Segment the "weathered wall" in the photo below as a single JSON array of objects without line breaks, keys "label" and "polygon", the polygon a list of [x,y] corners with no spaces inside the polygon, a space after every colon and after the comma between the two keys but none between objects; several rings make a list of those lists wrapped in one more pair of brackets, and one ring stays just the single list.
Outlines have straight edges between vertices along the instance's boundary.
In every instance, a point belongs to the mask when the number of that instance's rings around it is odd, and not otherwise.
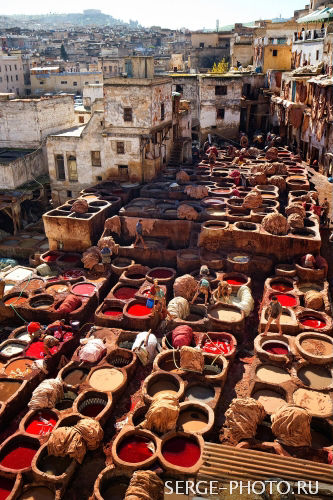
[{"label": "weathered wall", "polygon": [[[266,73],[268,69],[279,70],[287,70],[287,71],[291,69],[291,45],[268,45],[264,47],[264,58],[263,71]],[[276,50],[278,55],[273,56],[273,51]]]},{"label": "weathered wall", "polygon": [[97,99],[103,99],[103,85],[101,84],[90,84],[88,85],[84,85],[83,90],[83,102],[84,106],[90,107],[95,101]]},{"label": "weathered wall", "polygon": [[199,117],[199,84],[197,75],[182,75],[178,76],[176,74],[172,76],[172,90],[176,92],[178,84],[182,87],[181,96],[184,99],[190,101],[191,105],[192,118],[192,122],[198,121]]},{"label": "weathered wall", "polygon": [[66,72],[62,73],[49,73],[46,78],[40,75],[31,74],[31,90],[32,94],[39,94],[47,92],[58,92],[62,91],[67,92],[74,92],[72,93],[80,92],[82,93],[84,85],[91,84],[99,84],[103,83],[103,74],[99,72],[83,72],[77,73]]},{"label": "weathered wall", "polygon": [[33,152],[8,164],[0,164],[0,189],[14,189],[31,180],[43,174],[47,174],[47,163],[45,160],[42,149]]}]

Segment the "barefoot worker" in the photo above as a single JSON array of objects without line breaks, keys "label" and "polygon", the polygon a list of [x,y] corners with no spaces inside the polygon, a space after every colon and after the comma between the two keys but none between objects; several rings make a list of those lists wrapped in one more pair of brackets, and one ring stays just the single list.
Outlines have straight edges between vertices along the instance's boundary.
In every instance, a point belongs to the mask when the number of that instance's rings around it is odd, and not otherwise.
[{"label": "barefoot worker", "polygon": [[142,219],[139,219],[139,220],[136,225],[136,238],[134,243],[134,247],[136,247],[140,241],[142,243],[145,249],[147,249],[147,247],[145,243],[142,235],[143,229],[142,223]]},{"label": "barefoot worker", "polygon": [[282,307],[278,300],[276,296],[273,296],[270,303],[268,310],[268,319],[266,327],[263,335],[267,335],[270,325],[274,320],[279,330],[279,334],[282,335],[282,332],[280,323],[280,319],[282,312]]}]

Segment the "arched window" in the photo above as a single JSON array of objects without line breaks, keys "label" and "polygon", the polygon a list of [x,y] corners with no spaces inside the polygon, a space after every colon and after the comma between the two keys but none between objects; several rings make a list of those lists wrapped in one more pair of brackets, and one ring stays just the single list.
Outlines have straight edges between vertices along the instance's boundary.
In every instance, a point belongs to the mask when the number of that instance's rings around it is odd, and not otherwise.
[{"label": "arched window", "polygon": [[76,157],[72,155],[71,155],[67,157],[68,175],[69,181],[74,182],[78,181],[78,177],[77,166]]},{"label": "arched window", "polygon": [[63,155],[58,154],[55,158],[57,180],[66,180],[64,164],[64,159]]}]

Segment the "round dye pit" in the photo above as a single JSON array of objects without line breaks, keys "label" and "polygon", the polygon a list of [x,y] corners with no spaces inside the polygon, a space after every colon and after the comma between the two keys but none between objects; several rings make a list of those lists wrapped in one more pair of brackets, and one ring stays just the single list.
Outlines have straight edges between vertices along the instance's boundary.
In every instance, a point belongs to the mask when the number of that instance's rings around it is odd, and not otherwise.
[{"label": "round dye pit", "polygon": [[15,336],[16,339],[19,340],[26,342],[30,342],[31,340],[30,334],[25,331],[22,332]]},{"label": "round dye pit", "polygon": [[236,310],[225,307],[222,304],[220,305],[210,311],[210,315],[214,318],[218,320],[231,323],[240,321],[242,317],[241,313]]},{"label": "round dye pit", "polygon": [[50,254],[43,257],[43,260],[48,263],[53,262],[54,262],[58,259],[61,254],[57,253],[50,253]]},{"label": "round dye pit", "polygon": [[35,447],[27,445],[21,445],[23,446],[18,446],[11,450],[6,452],[2,459],[0,461],[1,466],[9,469],[18,470],[29,468],[31,465],[32,460],[38,450]]},{"label": "round dye pit", "polygon": [[196,401],[206,403],[213,401],[215,397],[215,393],[214,389],[208,386],[202,385],[193,385],[188,388],[185,393],[185,400],[192,401]]},{"label": "round dye pit", "polygon": [[274,413],[282,406],[286,404],[286,401],[280,393],[273,390],[267,389],[259,390],[252,394],[252,398],[259,401],[263,405],[266,412],[270,414]]},{"label": "round dye pit", "polygon": [[71,254],[67,254],[60,257],[59,261],[69,263],[74,263],[80,260],[80,257],[77,255]]},{"label": "round dye pit", "polygon": [[93,296],[96,291],[96,287],[94,284],[88,283],[79,283],[81,284],[74,285],[72,288],[72,292],[76,294],[84,296],[89,297]]},{"label": "round dye pit", "polygon": [[332,356],[333,352],[333,343],[325,340],[321,340],[317,338],[307,338],[301,342],[301,346],[304,350],[310,354],[317,356]]},{"label": "round dye pit", "polygon": [[305,316],[300,319],[300,323],[305,326],[308,327],[316,329],[321,329],[325,327],[326,326],[326,322],[322,319],[312,316]]},{"label": "round dye pit", "polygon": [[128,486],[129,483],[124,480],[118,478],[109,481],[102,487],[101,491],[103,499],[108,500],[106,499],[118,500],[122,500],[126,497],[125,496]]},{"label": "round dye pit", "polygon": [[104,311],[103,312],[104,315],[114,317],[118,317],[122,315],[123,313],[122,309],[115,308],[111,308]]},{"label": "round dye pit", "polygon": [[288,372],[281,367],[269,364],[265,364],[258,367],[256,371],[256,375],[261,381],[271,383],[279,384],[290,381],[291,377]]},{"label": "round dye pit", "polygon": [[305,366],[299,369],[297,373],[298,378],[302,381],[304,385],[314,389],[324,389],[330,386],[333,382],[332,374],[330,370],[322,366],[318,365],[308,365],[310,366]]},{"label": "round dye pit", "polygon": [[225,355],[228,354],[232,351],[233,347],[229,342],[223,341],[206,341],[202,349],[204,352],[218,355],[219,354]]},{"label": "round dye pit", "polygon": [[279,341],[265,341],[262,346],[263,350],[271,354],[278,355],[288,355],[289,353],[289,348],[287,344],[283,342]]},{"label": "round dye pit", "polygon": [[182,427],[183,431],[188,432],[199,432],[203,430],[207,426],[208,422],[208,417],[206,413],[195,408],[188,408],[183,411],[181,410],[178,418],[177,425]]},{"label": "round dye pit", "polygon": [[[36,359],[41,359],[45,357],[44,346],[44,345],[42,341],[35,341],[37,342],[32,342],[25,352],[26,356],[31,357],[38,358]],[[55,346],[49,350],[52,355],[58,352],[60,346]]]},{"label": "round dye pit", "polygon": [[146,305],[137,303],[132,305],[127,309],[127,313],[133,316],[141,317],[144,316],[150,315],[152,311],[150,308],[146,307]]},{"label": "round dye pit", "polygon": [[101,368],[94,371],[90,377],[89,382],[90,386],[97,390],[104,392],[108,392],[117,390],[122,384],[124,380],[124,376],[122,372],[114,368]]},{"label": "round dye pit", "polygon": [[76,279],[85,275],[83,270],[75,269],[71,269],[73,270],[67,270],[67,271],[63,273],[63,279],[67,280]]},{"label": "round dye pit", "polygon": [[287,307],[293,307],[297,306],[297,300],[294,296],[286,294],[276,294],[275,296],[277,297],[278,301],[282,306]]},{"label": "round dye pit", "polygon": [[[231,260],[238,263],[245,263],[249,262],[250,258],[249,256],[247,256],[237,255],[233,256]],[[245,284],[245,280],[244,283],[242,284]],[[228,283],[231,284],[233,283]],[[235,281],[237,281],[236,279]]]},{"label": "round dye pit", "polygon": [[194,441],[186,437],[176,436],[163,444],[162,449],[162,455],[167,462],[174,465],[184,468],[193,467],[197,463],[200,458],[201,453],[199,445]]},{"label": "round dye pit", "polygon": [[120,287],[116,290],[115,290],[113,294],[115,298],[122,300],[128,300],[134,297],[138,290],[139,289],[131,287],[127,287],[123,286],[125,287]]},{"label": "round dye pit", "polygon": [[10,357],[17,355],[20,355],[23,351],[25,347],[26,346],[13,342],[5,345],[0,351],[3,356]]},{"label": "round dye pit", "polygon": [[301,388],[296,390],[293,394],[293,400],[295,404],[309,410],[310,413],[315,415],[325,417],[333,414],[333,402],[330,396],[330,394],[326,394],[308,389],[303,389]]},{"label": "round dye pit", "polygon": [[26,297],[21,296],[17,295],[17,296],[12,297],[4,301],[5,305],[7,306],[11,305],[11,306],[15,307],[24,303],[26,303]]},{"label": "round dye pit", "polygon": [[229,278],[226,280],[228,284],[237,286],[241,286],[246,284],[246,280],[245,279],[237,278]]},{"label": "round dye pit", "polygon": [[11,493],[13,489],[15,484],[15,480],[13,479],[2,477],[0,477],[0,500],[6,500]]},{"label": "round dye pit", "polygon": [[52,411],[47,409],[44,409],[37,412],[29,419],[25,428],[25,431],[30,434],[37,435],[45,435],[52,431],[55,426],[57,422],[58,418]]},{"label": "round dye pit", "polygon": [[65,373],[64,377],[63,375],[63,380],[66,384],[71,385],[77,385],[83,383],[86,379],[87,376],[89,372],[89,370],[84,368],[75,368]]},{"label": "round dye pit", "polygon": [[288,292],[293,290],[293,287],[286,283],[281,281],[281,282],[276,281],[276,282],[271,283],[271,288],[276,291],[279,292],[283,293]]},{"label": "round dye pit", "polygon": [[6,380],[2,379],[1,381],[0,379],[0,402],[5,402],[15,394],[21,386],[21,382],[20,382],[13,380]]},{"label": "round dye pit", "polygon": [[39,295],[41,296],[37,296],[30,300],[30,306],[34,308],[34,309],[45,310],[49,309],[52,305],[54,301],[54,299],[50,294],[49,296],[43,295]]},{"label": "round dye pit", "polygon": [[117,452],[119,458],[125,462],[130,463],[139,463],[145,461],[151,457],[155,451],[155,444],[147,438],[142,436],[131,436],[126,438],[119,444]]},{"label": "round dye pit", "polygon": [[166,393],[177,393],[179,389],[179,386],[170,378],[163,378],[159,377],[161,378],[155,380],[150,386],[149,384],[148,393],[151,398],[157,394]]},{"label": "round dye pit", "polygon": [[67,391],[69,392],[65,393],[63,398],[61,401],[57,402],[55,408],[60,411],[72,408],[74,400],[76,399],[77,395],[77,394],[71,391]]},{"label": "round dye pit", "polygon": [[172,277],[173,275],[172,271],[164,269],[160,268],[162,269],[156,269],[149,272],[148,274],[151,278],[158,279],[167,279]]},{"label": "round dye pit", "polygon": [[47,289],[48,293],[50,291],[52,291],[56,293],[65,293],[69,291],[69,287],[67,285],[61,284],[56,284],[49,286]]},{"label": "round dye pit", "polygon": [[44,486],[35,486],[37,487],[32,487],[26,490],[18,499],[19,500],[54,500],[55,496],[53,492],[48,488]]},{"label": "round dye pit", "polygon": [[93,418],[97,417],[101,412],[105,409],[107,402],[101,398],[89,398],[80,404],[78,408],[79,411],[82,415]]},{"label": "round dye pit", "polygon": [[28,358],[21,358],[23,359],[18,359],[13,361],[8,364],[4,371],[7,376],[15,378],[23,378],[31,374],[33,370],[32,367],[34,361]]},{"label": "round dye pit", "polygon": [[65,472],[70,465],[72,461],[69,456],[63,457],[55,456],[51,455],[42,456],[38,461],[37,465],[38,469],[46,474],[50,475],[59,476],[65,473]]}]

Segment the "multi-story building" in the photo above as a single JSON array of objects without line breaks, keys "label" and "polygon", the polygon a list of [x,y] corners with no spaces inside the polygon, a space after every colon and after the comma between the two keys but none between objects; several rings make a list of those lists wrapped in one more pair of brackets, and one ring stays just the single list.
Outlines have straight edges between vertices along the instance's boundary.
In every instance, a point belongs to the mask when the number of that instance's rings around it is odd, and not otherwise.
[{"label": "multi-story building", "polygon": [[20,55],[9,55],[3,52],[0,52],[0,93],[13,93],[17,96],[24,96],[25,94],[24,72],[23,68],[22,59]]},{"label": "multi-story building", "polygon": [[103,83],[103,74],[99,71],[61,72],[59,66],[50,67],[46,66],[47,67],[35,67],[31,69],[31,88],[32,94],[38,95],[53,92],[59,92],[82,93],[84,85],[93,84],[98,84]]}]

